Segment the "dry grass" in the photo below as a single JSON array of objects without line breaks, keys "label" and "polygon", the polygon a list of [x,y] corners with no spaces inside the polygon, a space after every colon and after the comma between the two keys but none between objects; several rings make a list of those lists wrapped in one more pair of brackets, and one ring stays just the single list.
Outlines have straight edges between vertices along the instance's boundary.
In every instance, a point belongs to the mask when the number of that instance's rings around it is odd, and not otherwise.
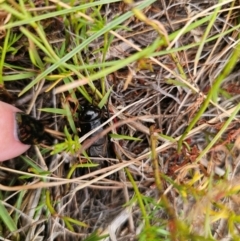
[{"label": "dry grass", "polygon": [[[2,76],[1,81],[12,96],[15,105],[45,123],[48,128],[56,131],[54,144],[47,140],[32,148],[22,157],[1,164],[1,210],[8,210],[8,220],[3,219],[0,232],[1,240],[98,240],[97,236],[106,236],[99,239],[104,241],[139,240],[239,240],[239,165],[240,157],[239,112],[240,92],[239,59],[240,53],[239,34],[239,1],[158,1],[144,1],[146,6],[140,9],[136,8],[137,3],[126,3],[122,1],[108,4],[98,4],[81,9],[74,9],[86,1],[80,1],[74,5],[52,0],[48,5],[45,1],[23,2],[6,1],[2,4],[1,21],[1,41],[2,51],[1,70]],[[105,130],[93,138],[82,137],[77,128],[79,106],[87,102],[107,105],[111,116],[105,121]],[[91,158],[91,164],[84,153],[95,141],[110,133],[113,152],[107,157]],[[65,9],[73,10],[59,15],[54,13]],[[77,136],[81,136],[80,141],[83,145],[79,146]],[[97,162],[99,167],[90,167]],[[44,16],[48,13],[56,14],[51,16]]]}]

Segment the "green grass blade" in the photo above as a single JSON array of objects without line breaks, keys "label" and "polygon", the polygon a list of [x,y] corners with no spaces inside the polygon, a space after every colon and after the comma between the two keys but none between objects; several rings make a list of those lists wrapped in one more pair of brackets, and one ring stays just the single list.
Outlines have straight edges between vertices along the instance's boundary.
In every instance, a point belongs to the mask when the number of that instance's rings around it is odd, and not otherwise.
[{"label": "green grass blade", "polygon": [[3,204],[1,200],[0,202],[0,217],[9,230],[9,231],[13,232],[17,230],[17,227],[14,221],[9,214],[7,210]]},{"label": "green grass blade", "polygon": [[220,130],[214,137],[213,139],[207,146],[203,151],[201,151],[200,155],[196,158],[196,162],[198,162],[203,156],[207,154],[212,147],[221,137],[224,132],[231,123],[234,118],[238,113],[240,109],[240,104],[238,104],[233,112],[228,119],[224,124]]},{"label": "green grass blade", "polygon": [[225,78],[230,74],[237,62],[240,56],[240,36],[239,34],[237,44],[233,51],[233,52],[227,63],[221,72],[216,78],[213,82],[212,88],[210,90],[200,109],[189,124],[188,126],[179,140],[178,145],[178,153],[180,153],[183,141],[189,132],[194,126],[208,107],[211,100],[213,97],[213,101],[217,100],[218,93],[220,86]]},{"label": "green grass blade", "polygon": [[[121,16],[114,20],[109,24],[104,27],[99,31],[95,33],[81,44],[71,51],[58,61],[47,69],[42,73],[34,80],[21,91],[19,95],[20,96],[26,92],[42,79],[46,77],[46,76],[64,63],[70,59],[76,54],[82,50],[97,38],[101,36],[105,33],[109,31],[128,19],[133,16],[133,13],[130,11]],[[143,9],[148,6],[155,2],[155,0],[148,0],[150,1],[145,1],[138,5],[137,9]]]}]

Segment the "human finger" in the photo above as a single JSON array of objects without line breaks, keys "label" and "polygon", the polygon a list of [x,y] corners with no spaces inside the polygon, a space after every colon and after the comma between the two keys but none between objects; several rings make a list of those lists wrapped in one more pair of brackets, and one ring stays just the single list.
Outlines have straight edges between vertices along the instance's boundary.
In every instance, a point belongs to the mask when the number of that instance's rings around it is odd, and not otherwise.
[{"label": "human finger", "polygon": [[20,142],[17,135],[17,126],[15,117],[16,113],[16,112],[20,112],[20,110],[13,106],[6,103],[0,101],[0,161],[4,161],[18,156],[25,152],[30,146],[31,145],[27,145]]}]

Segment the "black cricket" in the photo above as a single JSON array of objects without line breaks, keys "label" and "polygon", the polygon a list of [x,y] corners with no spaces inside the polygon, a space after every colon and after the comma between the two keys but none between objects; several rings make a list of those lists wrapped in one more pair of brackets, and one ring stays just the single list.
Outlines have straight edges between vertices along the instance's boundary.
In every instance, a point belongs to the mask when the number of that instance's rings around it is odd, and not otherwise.
[{"label": "black cricket", "polygon": [[15,117],[17,125],[17,134],[19,139],[22,143],[30,145],[34,145],[38,144],[43,141],[46,137],[47,136],[44,129],[44,126],[41,121],[37,120],[34,118],[22,112],[17,112]]},{"label": "black cricket", "polygon": [[[104,112],[99,108],[97,106],[89,105],[84,105],[81,110],[79,114],[79,126],[81,130],[81,135],[84,135],[99,126],[104,122],[104,115],[103,117]],[[107,136],[104,136],[100,138],[89,147],[87,151],[88,155],[92,157],[100,157],[98,156],[105,157],[109,157],[110,155],[109,145],[109,141]],[[104,129],[103,127],[102,127],[92,134],[89,138],[93,137],[101,133]]]}]

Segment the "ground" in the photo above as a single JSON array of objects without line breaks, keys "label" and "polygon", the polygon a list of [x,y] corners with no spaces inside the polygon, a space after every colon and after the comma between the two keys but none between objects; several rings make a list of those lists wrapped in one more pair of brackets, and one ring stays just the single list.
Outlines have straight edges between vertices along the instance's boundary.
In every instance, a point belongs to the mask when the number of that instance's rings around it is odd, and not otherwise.
[{"label": "ground", "polygon": [[0,31],[1,57],[0,68],[1,100],[12,104],[38,120],[34,126],[31,119],[23,121],[26,128],[32,125],[37,131],[30,140],[32,147],[20,157],[1,163],[1,197],[0,210],[1,224],[0,237],[5,240],[118,240],[181,240],[239,240],[239,191],[240,131],[239,127],[240,93],[239,58],[240,54],[239,31],[239,1],[167,1],[162,0],[128,1],[109,0],[91,1],[18,1],[10,0],[0,2]]}]

